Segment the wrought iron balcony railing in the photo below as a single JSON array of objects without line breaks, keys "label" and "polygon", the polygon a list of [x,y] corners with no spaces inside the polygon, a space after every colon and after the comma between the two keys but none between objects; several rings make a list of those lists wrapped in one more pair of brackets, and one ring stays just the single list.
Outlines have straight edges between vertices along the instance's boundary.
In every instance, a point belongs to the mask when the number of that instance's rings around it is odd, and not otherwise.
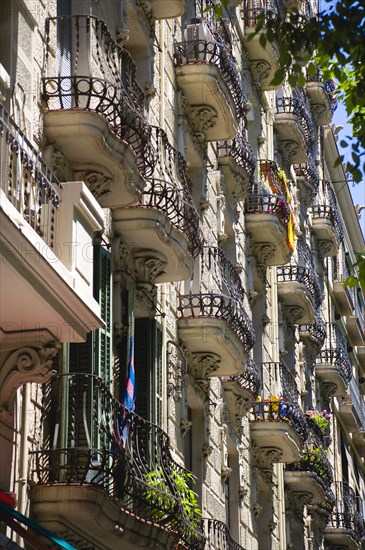
[{"label": "wrought iron balcony railing", "polygon": [[[112,133],[121,140],[127,143],[136,156],[138,169],[144,175],[151,175],[154,163],[154,153],[150,145],[150,130],[144,119],[143,110],[144,94],[137,82],[135,65],[128,51],[118,45],[112,38],[104,21],[93,16],[76,15],[51,18],[46,19],[46,42],[44,64],[42,74],[43,92],[42,96],[47,105],[48,110],[53,111],[73,109],[83,110],[97,113],[106,120]],[[56,62],[53,56],[53,50],[58,52]]]},{"label": "wrought iron balcony railing", "polygon": [[304,134],[307,145],[309,146],[313,143],[315,134],[313,124],[309,113],[305,103],[298,98],[290,97],[282,97],[276,99],[276,110],[278,114],[282,113],[286,113],[291,114],[296,116],[299,122]]},{"label": "wrought iron balcony railing", "polygon": [[347,482],[335,482],[335,505],[330,517],[328,526],[329,528],[338,529],[349,531],[352,536],[358,541],[365,537],[365,523],[363,515],[364,506],[362,500],[356,496],[354,490],[349,486]]},{"label": "wrought iron balcony railing", "polygon": [[215,519],[203,518],[202,523],[203,528],[206,540],[206,544],[205,548],[235,550],[244,550],[244,547],[243,547],[233,539],[227,526],[227,525],[220,521]]},{"label": "wrought iron balcony railing", "polygon": [[51,249],[55,249],[56,245],[58,214],[60,199],[61,185],[42,159],[39,153],[11,118],[2,105],[0,105],[0,163],[1,189],[7,198],[27,222]]},{"label": "wrought iron balcony railing", "polygon": [[322,486],[326,493],[331,490],[331,486],[333,482],[333,472],[332,467],[326,455],[326,448],[328,445],[328,438],[323,433],[319,426],[309,417],[307,417],[308,437],[305,444],[301,460],[294,463],[287,464],[285,468],[288,471],[305,471],[316,474],[319,482]]},{"label": "wrought iron balcony railing", "polygon": [[[225,321],[240,340],[246,353],[253,347],[255,336],[252,324],[244,308],[245,293],[240,278],[231,262],[227,259],[220,248],[204,246],[201,255],[200,270],[195,273],[200,290],[196,292],[191,291],[188,295],[180,295],[178,309],[180,317],[197,318],[217,318]],[[194,282],[192,279],[191,289]]]},{"label": "wrought iron balcony railing", "polygon": [[255,421],[285,421],[290,423],[304,441],[308,434],[308,428],[306,418],[299,405],[299,394],[295,378],[285,363],[267,362],[261,364],[262,391],[260,397],[253,406],[253,415]]},{"label": "wrought iron balcony railing", "polygon": [[334,93],[336,86],[335,82],[331,79],[324,81],[323,80],[322,70],[317,70],[313,76],[308,76],[307,79],[308,82],[317,82],[323,85],[328,97],[328,101],[332,114],[335,112],[338,106],[338,100]]},{"label": "wrought iron balcony railing", "polygon": [[317,192],[320,184],[319,173],[314,160],[312,156],[308,152],[308,162],[304,163],[294,164],[294,169],[296,173],[297,177],[303,177],[305,181],[309,186],[313,192]]},{"label": "wrought iron balcony railing", "polygon": [[261,371],[260,367],[250,358],[249,358],[246,365],[244,373],[240,375],[236,375],[229,377],[229,380],[236,382],[240,386],[247,391],[253,395],[251,396],[257,397],[260,391],[261,385],[262,387]]},{"label": "wrought iron balcony railing", "polygon": [[200,517],[188,517],[182,501],[183,497],[174,480],[187,480],[186,471],[173,460],[170,452],[169,437],[161,428],[145,420],[126,408],[111,395],[108,384],[99,377],[86,374],[65,374],[55,376],[44,386],[44,394],[41,426],[36,426],[41,438],[37,445],[39,449],[33,453],[32,481],[36,484],[51,486],[56,485],[99,486],[122,509],[138,518],[151,521],[177,534],[181,542],[191,548],[203,548],[204,536],[200,529]]},{"label": "wrought iron balcony railing", "polygon": [[255,170],[256,162],[254,153],[252,148],[244,134],[237,134],[234,139],[226,141],[221,141],[217,142],[218,158],[232,157],[237,165],[246,172],[249,180],[251,180]]},{"label": "wrought iron balcony railing", "polygon": [[202,240],[199,215],[194,205],[191,193],[193,184],[187,174],[185,161],[180,153],[170,143],[165,132],[161,128],[151,126],[151,144],[157,155],[155,166],[151,177],[146,178],[146,184],[141,196],[139,204],[128,208],[144,208],[160,210],[168,216],[171,225],[186,235],[189,241],[189,252],[194,258],[202,251]]},{"label": "wrought iron balcony railing", "polygon": [[194,40],[190,40],[174,44],[174,62],[176,67],[192,64],[202,64],[215,66],[219,69],[222,80],[224,81],[232,97],[237,117],[240,118],[244,116],[245,96],[236,62],[227,50],[225,44],[221,42],[197,38]]},{"label": "wrought iron balcony railing", "polygon": [[286,201],[281,197],[277,195],[269,195],[271,194],[263,195],[250,193],[247,198],[245,205],[245,213],[248,214],[263,213],[274,214],[285,228],[288,226],[290,215],[290,210]]},{"label": "wrought iron balcony railing", "polygon": [[278,283],[292,282],[295,281],[304,284],[315,309],[319,308],[322,301],[322,293],[318,282],[311,269],[296,265],[289,265],[287,266],[279,266],[277,269],[277,279]]},{"label": "wrought iron balcony railing", "polygon": [[316,205],[312,207],[312,213],[314,218],[321,218],[329,220],[331,224],[338,243],[342,242],[344,234],[342,222],[337,209],[333,204],[332,206],[326,205]]},{"label": "wrought iron balcony railing", "polygon": [[365,433],[365,404],[361,394],[359,386],[357,381],[352,377],[349,382],[349,386],[348,387],[353,408],[355,412],[361,432]]},{"label": "wrought iron balcony railing", "polygon": [[324,344],[316,360],[316,364],[329,364],[338,367],[344,379],[349,382],[352,377],[352,368],[350,360],[347,353],[346,341],[339,328],[335,323],[327,323],[327,336]]},{"label": "wrought iron balcony railing", "polygon": [[277,15],[282,11],[280,2],[276,0],[246,0],[243,4],[241,15],[245,21],[245,25],[250,28],[254,28],[257,24],[260,16],[264,17],[264,27],[265,25],[265,14],[270,12]]},{"label": "wrought iron balcony railing", "polygon": [[327,334],[326,330],[326,326],[322,318],[318,314],[316,320],[313,324],[300,325],[299,328],[301,337],[308,336],[312,341],[318,349],[318,352],[322,348]]}]

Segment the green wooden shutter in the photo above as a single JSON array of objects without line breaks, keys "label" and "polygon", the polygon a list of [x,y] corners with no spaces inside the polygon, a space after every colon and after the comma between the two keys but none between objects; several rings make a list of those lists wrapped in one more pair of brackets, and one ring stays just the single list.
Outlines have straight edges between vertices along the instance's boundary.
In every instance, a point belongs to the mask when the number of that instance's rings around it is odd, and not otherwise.
[{"label": "green wooden shutter", "polygon": [[148,421],[161,425],[162,423],[162,333],[161,326],[155,319],[143,318],[135,320],[135,358],[134,356],[136,379],[136,412]]},{"label": "green wooden shutter", "polygon": [[[69,372],[91,374],[101,377],[109,384],[111,380],[112,332],[112,283],[111,254],[97,244],[94,248],[94,287],[93,291],[94,297],[100,305],[101,317],[104,322],[104,326],[89,333],[86,342],[78,344],[69,344]],[[99,410],[93,412],[93,407],[97,406],[97,386],[91,377],[88,382],[84,377],[70,393],[69,400],[69,406],[75,417],[68,438],[69,445],[99,447],[105,443],[100,440],[100,431],[98,427],[103,411]]]}]

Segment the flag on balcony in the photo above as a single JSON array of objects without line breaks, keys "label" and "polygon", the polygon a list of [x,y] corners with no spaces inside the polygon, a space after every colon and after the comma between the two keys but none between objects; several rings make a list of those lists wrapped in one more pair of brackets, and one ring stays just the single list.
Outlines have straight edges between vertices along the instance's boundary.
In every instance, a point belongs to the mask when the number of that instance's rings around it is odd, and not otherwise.
[{"label": "flag on balcony", "polygon": [[130,338],[129,357],[128,371],[126,381],[122,404],[123,405],[118,413],[114,430],[115,443],[121,448],[125,448],[128,434],[131,426],[132,418],[131,412],[135,411],[135,380],[134,357],[134,337],[133,334]]},{"label": "flag on balcony", "polygon": [[134,411],[135,409],[135,380],[134,357],[134,338],[133,334],[130,338],[130,350],[129,357],[128,372],[124,394],[123,399],[123,405],[128,409]]}]

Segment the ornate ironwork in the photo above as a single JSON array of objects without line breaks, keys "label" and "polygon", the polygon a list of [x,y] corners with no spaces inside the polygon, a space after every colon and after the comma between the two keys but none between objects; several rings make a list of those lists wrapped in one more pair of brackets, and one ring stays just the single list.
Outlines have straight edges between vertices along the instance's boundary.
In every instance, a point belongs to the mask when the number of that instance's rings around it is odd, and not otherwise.
[{"label": "ornate ironwork", "polygon": [[327,364],[338,368],[344,380],[348,383],[352,377],[352,368],[350,360],[347,353],[347,348],[346,341],[339,328],[335,323],[327,323],[327,337],[323,346],[316,360],[316,364]]},{"label": "ornate ironwork", "polygon": [[307,427],[304,415],[300,408],[297,404],[284,401],[277,402],[275,401],[260,401],[254,403],[252,412],[253,412],[254,421],[279,422],[288,422],[302,439],[305,442],[307,435]]},{"label": "ornate ironwork", "polygon": [[[150,129],[144,119],[143,110],[144,94],[137,82],[135,65],[128,51],[117,44],[112,38],[104,21],[93,16],[76,15],[51,18],[46,19],[45,57],[42,75],[43,91],[42,96],[49,110],[78,109],[98,113],[106,120],[112,133],[119,139],[127,143],[135,154],[138,170],[145,176],[151,175],[154,164],[154,152],[150,144]],[[53,31],[51,23],[56,23],[58,47],[53,42]],[[56,48],[59,53],[57,61],[58,65],[56,70],[52,53]],[[90,68],[84,70],[82,61],[90,58]]]},{"label": "ornate ironwork", "polygon": [[190,292],[186,295],[180,295],[178,309],[180,316],[196,318],[209,317],[223,319],[240,340],[246,353],[253,347],[255,336],[252,324],[243,306],[245,294],[240,278],[231,262],[226,258],[222,250],[216,247],[203,246],[201,255],[200,270],[195,273],[201,291],[197,293]]},{"label": "ornate ironwork", "polygon": [[244,389],[251,393],[255,398],[258,395],[262,384],[261,374],[261,370],[258,365],[254,362],[252,358],[249,358],[246,365],[245,370],[243,374],[229,377],[229,379],[235,382]]},{"label": "ornate ironwork", "polygon": [[202,251],[202,236],[200,230],[200,219],[191,195],[192,183],[187,174],[185,162],[180,152],[175,149],[170,143],[165,132],[161,128],[151,126],[151,141],[153,148],[157,153],[157,161],[152,176],[146,179],[146,184],[141,196],[139,204],[128,208],[150,208],[165,212],[172,226],[185,234],[189,241],[189,252],[194,258]]},{"label": "ornate ironwork", "polygon": [[311,269],[306,268],[299,266],[291,265],[286,266],[281,266],[277,267],[277,279],[278,283],[292,282],[295,281],[304,284],[312,301],[315,308],[318,309],[322,301],[322,293],[318,282]]},{"label": "ornate ironwork", "polygon": [[328,219],[332,225],[333,231],[336,237],[337,242],[342,242],[344,234],[343,229],[343,225],[337,209],[335,206],[323,205],[314,205],[312,209],[313,218],[319,218]]},{"label": "ornate ironwork", "polygon": [[[34,483],[44,485],[62,484],[83,486],[96,485],[102,488],[119,507],[138,517],[164,526],[178,535],[182,543],[193,549],[204,547],[204,535],[199,529],[201,519],[188,517],[182,501],[183,496],[179,491],[174,480],[178,477],[186,480],[186,471],[173,460],[170,452],[169,437],[161,428],[145,420],[125,407],[113,397],[106,382],[100,378],[89,374],[65,374],[55,376],[45,385],[41,432],[45,440],[38,442],[39,450],[32,453],[33,462],[32,477]],[[51,433],[52,445],[46,436]]]},{"label": "ornate ironwork", "polygon": [[284,362],[266,362],[260,364],[261,372],[261,377],[263,388],[262,394],[253,406],[253,415],[255,421],[284,421],[289,422],[295,430],[301,437],[305,441],[308,435],[308,428],[306,418],[299,405],[299,395],[297,385],[293,375],[287,366]]},{"label": "ornate ironwork", "polygon": [[38,152],[15,123],[1,104],[0,106],[0,163],[1,189],[14,207],[50,248],[54,249],[57,244],[55,239],[57,234],[58,211],[60,200],[61,185],[43,160]]},{"label": "ornate ironwork", "polygon": [[245,20],[245,24],[248,28],[252,28],[256,27],[260,16],[263,17],[264,21],[263,25],[265,28],[265,23],[266,17],[272,14],[279,14],[281,10],[280,3],[276,0],[247,0],[244,4],[241,13],[241,17]]},{"label": "ornate ironwork", "polygon": [[228,52],[225,45],[221,42],[199,39],[191,41],[186,41],[174,44],[174,59],[175,67],[192,64],[203,64],[214,65],[219,69],[222,79],[227,86],[234,102],[236,113],[239,118],[243,117],[245,112],[245,94],[242,86],[240,74],[235,60]]},{"label": "ornate ironwork", "polygon": [[237,165],[246,172],[248,180],[252,179],[255,170],[256,162],[255,156],[252,147],[248,142],[244,132],[236,135],[234,139],[226,141],[221,141],[217,142],[218,158],[232,157]]},{"label": "ornate ironwork", "polygon": [[320,182],[318,169],[313,158],[311,154],[308,153],[308,162],[306,163],[294,164],[294,169],[296,173],[297,177],[303,177],[305,181],[310,187],[313,192],[317,192],[319,187]]},{"label": "ornate ironwork", "polygon": [[277,113],[286,113],[291,114],[296,116],[303,130],[303,134],[304,134],[307,145],[309,146],[313,143],[315,135],[313,124],[310,115],[306,106],[304,102],[297,98],[291,97],[282,97],[276,99],[276,107]]},{"label": "ornate ironwork", "polygon": [[244,547],[243,547],[233,539],[229,529],[226,524],[218,520],[209,518],[202,518],[202,528],[204,532],[206,540],[207,548],[227,549],[232,550],[244,550]]},{"label": "ornate ironwork", "polygon": [[316,346],[319,350],[323,346],[326,336],[327,332],[326,330],[326,326],[323,320],[319,314],[318,314],[314,323],[310,324],[304,324],[299,326],[300,334],[301,338],[308,336]]},{"label": "ornate ironwork", "polygon": [[263,213],[274,214],[285,228],[288,226],[290,215],[290,209],[286,201],[281,197],[277,195],[265,195],[251,194],[246,198],[245,209],[245,213],[248,214]]},{"label": "ornate ironwork", "polygon": [[340,482],[336,482],[335,487],[336,498],[335,505],[330,517],[328,528],[343,529],[349,531],[352,536],[358,541],[365,537],[365,522],[362,514],[363,504],[360,498],[356,496],[354,490],[349,486],[347,482],[344,481]]}]

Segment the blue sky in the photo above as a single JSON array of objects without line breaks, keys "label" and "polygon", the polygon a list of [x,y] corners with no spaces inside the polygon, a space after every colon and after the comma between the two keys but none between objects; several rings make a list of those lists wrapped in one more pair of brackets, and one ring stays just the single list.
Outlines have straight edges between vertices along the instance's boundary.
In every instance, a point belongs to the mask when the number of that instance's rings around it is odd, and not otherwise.
[{"label": "blue sky", "polygon": [[[347,121],[347,117],[345,109],[343,105],[339,102],[338,107],[334,114],[333,119],[333,123],[345,127],[340,131],[338,143],[348,135],[352,135],[352,126]],[[365,205],[365,179],[360,183],[353,185],[352,183],[348,183],[353,199],[355,205]],[[360,223],[364,237],[365,239],[365,208],[361,213]],[[347,159],[350,161],[350,148],[342,150],[339,144],[339,149],[341,153],[345,155],[345,163]]]}]

